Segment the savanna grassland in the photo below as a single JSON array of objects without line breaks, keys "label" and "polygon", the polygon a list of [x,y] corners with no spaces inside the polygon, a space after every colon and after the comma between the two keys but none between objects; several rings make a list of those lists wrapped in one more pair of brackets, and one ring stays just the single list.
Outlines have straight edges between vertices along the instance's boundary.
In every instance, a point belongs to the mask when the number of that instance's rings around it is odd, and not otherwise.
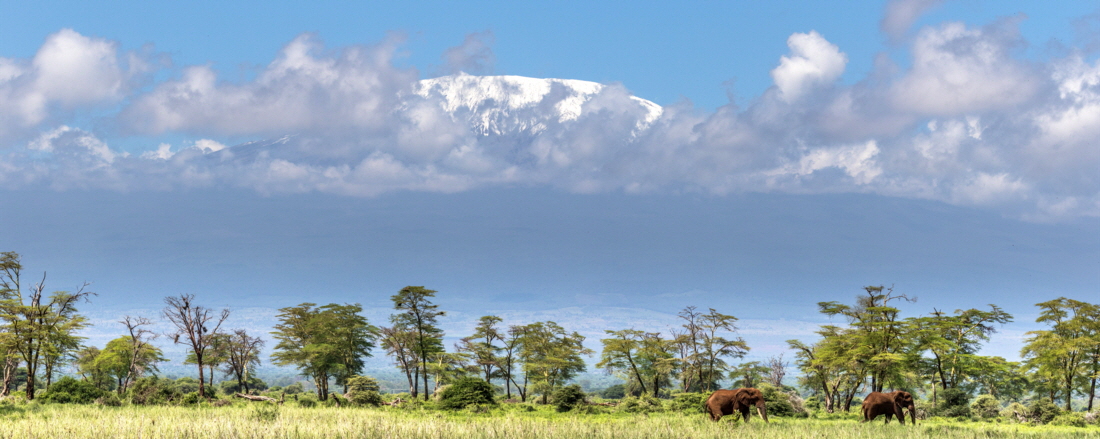
[{"label": "savanna grassland", "polygon": [[552,407],[509,403],[480,413],[469,410],[451,411],[390,408],[352,408],[280,406],[263,403],[238,403],[230,406],[216,407],[204,404],[193,406],[143,406],[129,405],[118,407],[90,405],[44,404],[4,405],[0,410],[0,439],[65,438],[500,438],[711,438],[750,437],[758,439],[779,438],[879,438],[887,436],[898,438],[1100,438],[1100,427],[1036,426],[1012,423],[964,422],[936,419],[921,421],[916,425],[883,424],[881,420],[863,425],[852,416],[835,419],[798,419],[773,417],[768,425],[755,418],[746,424],[730,416],[714,424],[702,414],[662,413],[635,414],[625,413],[556,413]]}]

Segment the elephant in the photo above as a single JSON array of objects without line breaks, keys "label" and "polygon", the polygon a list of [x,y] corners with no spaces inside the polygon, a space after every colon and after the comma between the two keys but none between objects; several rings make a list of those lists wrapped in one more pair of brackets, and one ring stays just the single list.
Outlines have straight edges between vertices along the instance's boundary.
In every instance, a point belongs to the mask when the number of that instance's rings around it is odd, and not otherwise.
[{"label": "elephant", "polygon": [[916,425],[915,407],[912,394],[904,391],[897,391],[888,393],[874,392],[870,393],[864,398],[861,409],[863,417],[862,422],[869,422],[879,415],[885,415],[885,423],[889,423],[890,419],[896,415],[900,423],[904,426],[905,420],[904,409],[908,409],[913,424]]},{"label": "elephant", "polygon": [[755,388],[740,388],[731,390],[718,390],[711,394],[706,401],[706,407],[712,421],[718,421],[724,415],[729,415],[739,411],[745,422],[748,422],[750,406],[755,405],[758,413],[765,422],[769,422],[765,405],[765,401],[761,391]]}]

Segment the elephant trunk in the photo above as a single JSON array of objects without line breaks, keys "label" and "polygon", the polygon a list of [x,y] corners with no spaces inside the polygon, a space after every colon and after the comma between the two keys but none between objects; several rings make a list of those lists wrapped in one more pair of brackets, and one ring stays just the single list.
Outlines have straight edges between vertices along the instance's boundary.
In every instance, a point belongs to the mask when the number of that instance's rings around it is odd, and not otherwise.
[{"label": "elephant trunk", "polygon": [[769,422],[768,419],[764,400],[760,400],[756,405],[757,410],[759,415],[760,415],[764,422]]},{"label": "elephant trunk", "polygon": [[[915,406],[914,404],[910,404],[907,408],[908,409],[911,420],[912,425],[916,425],[916,415]],[[904,420],[902,423],[904,424]]]}]

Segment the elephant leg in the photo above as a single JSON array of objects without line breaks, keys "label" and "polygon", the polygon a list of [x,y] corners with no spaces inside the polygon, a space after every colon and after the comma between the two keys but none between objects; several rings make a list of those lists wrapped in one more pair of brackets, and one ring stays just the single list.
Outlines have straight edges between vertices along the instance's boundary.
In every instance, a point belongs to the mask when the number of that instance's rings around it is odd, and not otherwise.
[{"label": "elephant leg", "polygon": [[884,416],[885,420],[885,424],[889,424],[893,417],[893,414],[889,413],[886,413]]},{"label": "elephant leg", "polygon": [[749,421],[750,411],[747,407],[740,410],[741,413],[744,421],[745,422],[747,423]]}]

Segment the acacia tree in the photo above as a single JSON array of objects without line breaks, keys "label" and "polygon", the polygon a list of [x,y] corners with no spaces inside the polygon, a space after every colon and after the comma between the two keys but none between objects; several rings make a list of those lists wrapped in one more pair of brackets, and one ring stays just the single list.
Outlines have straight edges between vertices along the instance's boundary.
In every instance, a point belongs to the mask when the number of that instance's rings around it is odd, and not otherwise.
[{"label": "acacia tree", "polygon": [[1091,355],[1097,341],[1095,333],[1097,305],[1061,297],[1057,299],[1036,304],[1042,310],[1036,322],[1051,324],[1051,329],[1027,332],[1030,336],[1021,352],[1027,366],[1041,379],[1046,378],[1051,381],[1048,389],[1051,402],[1055,402],[1055,395],[1059,391],[1063,394],[1065,402],[1065,410],[1070,410],[1073,393],[1078,390],[1079,383],[1086,382],[1092,360]]},{"label": "acacia tree", "polygon": [[90,364],[82,365],[90,372],[100,371],[115,380],[116,392],[120,395],[124,394],[131,384],[149,371],[157,371],[156,363],[167,361],[160,349],[149,343],[135,342],[132,336],[123,336],[108,342],[105,348],[97,354]]},{"label": "acacia tree", "polygon": [[1012,316],[995,305],[990,304],[990,311],[985,311],[976,309],[956,310],[954,316],[935,309],[931,316],[910,319],[911,333],[916,340],[918,352],[930,352],[932,356],[932,367],[942,389],[958,388],[975,373],[978,365],[978,353],[982,342],[988,341],[991,334],[996,332],[995,324],[1004,324],[1012,321]]},{"label": "acacia tree", "polygon": [[500,370],[505,381],[506,393],[506,398],[511,400],[512,396],[511,390],[513,385],[515,385],[522,401],[526,402],[527,379],[525,375],[522,388],[516,380],[514,374],[516,367],[519,362],[518,357],[519,349],[521,345],[522,337],[526,329],[524,326],[518,326],[514,325],[509,327],[507,334],[502,340],[502,354],[500,358]]},{"label": "acacia tree", "polygon": [[870,391],[881,392],[888,381],[899,382],[902,368],[904,364],[907,335],[906,331],[907,325],[899,318],[900,310],[890,305],[896,301],[916,301],[903,294],[894,294],[892,287],[876,286],[863,287],[867,295],[858,297],[856,306],[845,305],[835,301],[818,303],[821,312],[829,316],[841,315],[847,319],[851,329],[838,333],[846,337],[854,337],[857,341],[848,355],[865,366],[870,378]]},{"label": "acacia tree", "polygon": [[701,391],[708,392],[716,388],[717,382],[723,378],[730,369],[726,359],[743,358],[750,349],[741,337],[727,338],[727,334],[736,334],[736,317],[719,313],[711,307],[705,315],[692,305],[679,312],[679,317],[684,320],[682,332],[674,332],[674,342],[680,355],[681,372],[680,379],[683,391]]},{"label": "acacia tree", "polygon": [[499,317],[489,315],[481,317],[474,333],[469,337],[463,338],[455,348],[460,352],[465,352],[470,354],[476,366],[483,375],[486,382],[497,376],[500,368],[500,361],[497,355],[504,349],[493,343],[502,341],[502,335],[497,325],[503,320]]},{"label": "acacia tree", "polygon": [[543,403],[547,403],[549,395],[559,386],[577,374],[585,370],[585,364],[580,355],[589,355],[594,352],[583,346],[584,337],[577,332],[569,333],[553,321],[531,323],[525,326],[520,341],[519,358],[523,365],[525,377],[529,377],[536,391],[542,394]]},{"label": "acacia tree", "polygon": [[605,331],[611,338],[602,339],[603,348],[600,362],[595,366],[625,375],[629,384],[638,387],[642,395],[650,391],[654,397],[658,397],[661,385],[670,381],[669,377],[677,361],[674,357],[673,346],[668,340],[664,340],[659,333],[649,333],[637,330],[629,329],[616,331],[609,330]]},{"label": "acacia tree", "polygon": [[142,376],[149,365],[150,352],[156,351],[155,357],[160,358],[160,351],[151,345],[151,341],[156,339],[159,335],[145,327],[152,324],[152,320],[142,317],[132,317],[127,315],[119,322],[127,327],[129,347],[127,359],[127,365],[125,376],[119,383],[119,393],[122,394],[137,378]]},{"label": "acacia tree", "polygon": [[763,381],[769,372],[769,368],[758,361],[751,361],[742,363],[734,367],[729,371],[728,376],[733,382],[733,387],[756,387],[759,383]]},{"label": "acacia tree", "polygon": [[[25,293],[21,282],[22,266],[20,256],[14,252],[2,252],[0,256],[0,322],[3,322],[4,344],[15,353],[24,365],[27,373],[26,399],[34,399],[36,389],[35,380],[43,363],[49,363],[52,369],[52,359],[61,358],[66,350],[75,350],[79,345],[76,333],[87,325],[85,318],[79,314],[75,305],[82,300],[87,301],[89,297],[96,294],[83,290],[89,285],[86,281],[76,292],[58,291],[45,295],[46,274]],[[10,383],[10,377],[6,376],[5,389]],[[5,358],[5,370],[10,359]]]},{"label": "acacia tree", "polygon": [[347,379],[362,372],[364,357],[369,357],[379,330],[358,314],[362,309],[359,304],[345,305],[331,304],[319,307],[312,303],[304,303],[294,307],[281,308],[277,317],[280,321],[272,335],[278,342],[271,356],[276,365],[294,365],[306,376],[313,378],[320,399],[327,400],[329,392],[329,378],[337,378],[337,384],[344,385],[346,390]]},{"label": "acacia tree", "polygon": [[444,352],[442,341],[444,332],[436,326],[438,317],[445,315],[445,311],[439,311],[437,306],[430,301],[437,291],[427,289],[422,286],[406,286],[391,298],[398,313],[391,316],[391,322],[396,326],[406,328],[415,335],[415,341],[411,347],[419,361],[425,400],[429,399],[428,388],[428,361],[434,354]]},{"label": "acacia tree", "polygon": [[416,341],[416,334],[403,325],[396,323],[393,327],[381,327],[381,342],[388,355],[392,357],[396,366],[404,373],[408,381],[410,395],[414,400],[419,396],[417,384],[419,380],[420,364],[414,348]]},{"label": "acacia tree", "polygon": [[163,309],[163,314],[175,327],[175,331],[167,334],[172,338],[174,343],[186,345],[194,356],[195,363],[198,368],[200,397],[207,398],[204,380],[204,369],[211,349],[220,332],[220,328],[231,312],[225,308],[215,316],[212,309],[194,304],[194,294],[182,294],[178,297],[166,297],[164,300],[167,306]]},{"label": "acacia tree", "polygon": [[250,391],[249,387],[250,372],[253,367],[260,365],[260,352],[265,343],[263,339],[251,336],[243,329],[236,329],[229,337],[226,349],[225,373],[233,375],[237,380],[238,388],[243,389],[246,394]]}]

